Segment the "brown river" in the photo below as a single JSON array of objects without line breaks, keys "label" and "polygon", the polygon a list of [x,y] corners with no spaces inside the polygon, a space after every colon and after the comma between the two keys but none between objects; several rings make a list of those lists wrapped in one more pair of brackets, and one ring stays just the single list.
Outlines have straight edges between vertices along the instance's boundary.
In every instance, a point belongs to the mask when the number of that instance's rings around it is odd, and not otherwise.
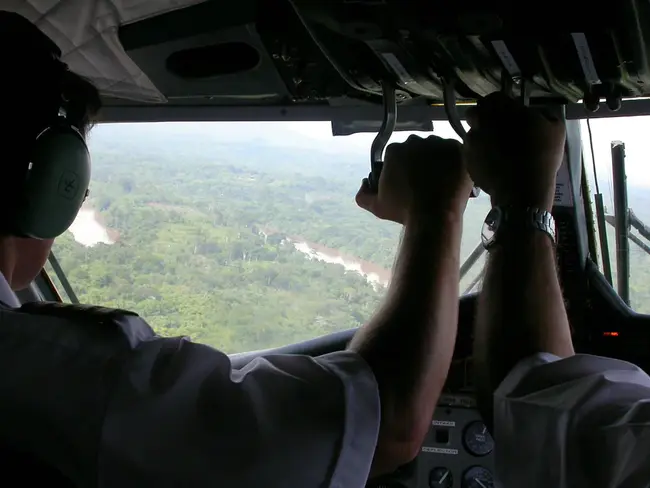
[{"label": "brown river", "polygon": [[[390,271],[370,262],[364,261],[352,256],[344,254],[335,249],[329,248],[315,243],[309,242],[299,237],[294,237],[289,240],[296,250],[304,255],[306,259],[320,261],[335,266],[341,266],[348,272],[352,272],[364,277],[375,289],[388,286],[390,278]],[[110,245],[114,243],[111,234],[99,220],[95,211],[84,207],[79,213],[75,221],[70,228],[75,240],[84,246],[91,247],[101,243]]]}]

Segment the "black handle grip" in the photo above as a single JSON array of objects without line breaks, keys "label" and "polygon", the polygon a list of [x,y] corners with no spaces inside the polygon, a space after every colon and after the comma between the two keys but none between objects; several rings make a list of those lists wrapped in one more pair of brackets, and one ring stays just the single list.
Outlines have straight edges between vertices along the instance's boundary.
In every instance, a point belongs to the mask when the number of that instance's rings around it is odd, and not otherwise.
[{"label": "black handle grip", "polygon": [[397,105],[395,89],[391,82],[385,80],[381,82],[383,99],[384,113],[382,124],[371,146],[371,171],[368,177],[370,191],[378,193],[379,181],[383,165],[383,152],[396,126],[397,118]]},{"label": "black handle grip", "polygon": [[381,174],[383,167],[383,162],[377,161],[372,164],[371,171],[368,176],[368,180],[369,186],[370,191],[374,193],[378,193],[379,187],[379,182]]}]

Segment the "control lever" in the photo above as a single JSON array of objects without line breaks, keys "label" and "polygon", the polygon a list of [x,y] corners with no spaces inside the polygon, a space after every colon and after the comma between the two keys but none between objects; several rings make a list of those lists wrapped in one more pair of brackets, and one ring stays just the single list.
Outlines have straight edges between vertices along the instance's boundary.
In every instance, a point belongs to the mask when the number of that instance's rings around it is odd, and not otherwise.
[{"label": "control lever", "polygon": [[501,92],[506,96],[510,98],[514,97],[513,89],[514,81],[506,69],[503,69],[501,75]]},{"label": "control lever", "polygon": [[514,99],[516,96],[514,89],[515,83],[519,88],[520,101],[524,106],[528,107],[530,103],[530,86],[525,79],[519,78],[515,81],[506,70],[503,70],[501,78],[501,91],[507,96]]},{"label": "control lever", "polygon": [[467,132],[462,124],[460,117],[458,113],[455,95],[455,83],[452,78],[445,80],[443,87],[443,98],[445,113],[452,128],[463,141],[464,142],[467,137]]},{"label": "control lever", "polygon": [[530,105],[530,86],[528,82],[524,79],[523,78],[520,82],[520,99],[523,105],[527,107]]},{"label": "control lever", "polygon": [[381,84],[382,88],[384,112],[382,124],[377,135],[373,141],[371,147],[371,171],[368,177],[371,192],[378,193],[379,180],[383,166],[383,156],[384,150],[396,126],[397,118],[397,105],[395,89],[393,83],[383,80]]},{"label": "control lever", "polygon": [[[465,142],[467,137],[467,132],[462,124],[460,117],[458,113],[455,95],[454,84],[453,78],[448,78],[443,85],[443,99],[445,112],[451,126],[460,138]],[[477,197],[480,193],[480,188],[474,186],[471,191],[470,198]]]},{"label": "control lever", "polygon": [[[462,124],[457,108],[453,78],[447,78],[443,86],[443,98],[445,111],[450,125],[461,139],[466,142],[467,132]],[[501,79],[501,91],[511,98],[513,95],[513,80],[508,73],[504,70]],[[529,106],[529,87],[525,80],[521,79],[518,83],[520,90],[521,101],[525,106]],[[474,186],[469,197],[477,197],[480,193],[480,189]]]}]

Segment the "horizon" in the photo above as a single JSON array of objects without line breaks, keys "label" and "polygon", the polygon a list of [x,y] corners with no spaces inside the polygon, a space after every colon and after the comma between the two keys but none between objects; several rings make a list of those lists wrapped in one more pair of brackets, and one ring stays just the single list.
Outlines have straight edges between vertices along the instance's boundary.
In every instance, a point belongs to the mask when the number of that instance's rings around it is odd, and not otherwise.
[{"label": "horizon", "polygon": [[[92,155],[94,147],[107,143],[118,152],[120,137],[129,140],[145,150],[152,146],[157,151],[162,149],[167,141],[173,145],[175,137],[195,139],[204,145],[215,144],[230,145],[234,144],[267,146],[290,150],[294,149],[314,151],[322,155],[347,156],[351,162],[369,166],[369,153],[375,133],[359,133],[346,136],[332,136],[330,122],[167,122],[99,124],[93,130],[89,138],[89,145]],[[650,148],[650,116],[636,116],[592,119],[591,124],[599,187],[605,198],[605,206],[612,208],[611,142],[617,140],[624,142],[626,147],[626,165],[627,183],[630,190],[630,207],[646,203],[646,198],[650,201],[650,192],[642,195],[642,191],[650,189],[650,166],[647,162],[645,154]],[[389,143],[404,142],[412,133],[423,137],[431,135],[459,140],[449,123],[444,121],[434,121],[434,132],[418,132],[402,131],[394,133]],[[595,194],[595,186],[586,120],[581,120],[585,168],[591,192]]]}]

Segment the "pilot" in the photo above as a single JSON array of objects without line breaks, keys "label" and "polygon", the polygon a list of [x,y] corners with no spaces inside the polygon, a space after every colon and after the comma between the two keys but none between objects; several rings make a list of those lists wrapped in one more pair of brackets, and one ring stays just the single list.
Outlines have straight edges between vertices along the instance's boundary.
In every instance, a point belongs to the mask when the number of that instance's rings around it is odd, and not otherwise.
[{"label": "pilot", "polygon": [[465,149],[467,165],[473,180],[491,196],[493,208],[487,219],[483,239],[489,255],[476,317],[474,352],[479,403],[485,420],[492,428],[496,444],[496,475],[505,487],[605,488],[649,486],[650,479],[650,378],[639,368],[624,361],[574,353],[567,315],[558,279],[554,253],[555,233],[550,215],[554,200],[556,173],[563,159],[565,143],[565,126],[560,120],[525,107],[499,93],[482,99],[475,111],[468,116],[471,127]]},{"label": "pilot", "polygon": [[21,308],[13,291],[26,287],[42,269],[55,237],[66,230],[83,201],[90,165],[83,139],[100,104],[96,89],[69,70],[60,59],[60,50],[32,24],[12,13],[0,12],[0,44],[4,70],[0,80],[6,124],[2,138],[2,185],[3,211],[0,217],[0,419],[0,445],[14,452],[27,453],[60,472],[76,486],[202,486],[363,487],[369,475],[389,472],[413,459],[419,451],[450,364],[456,333],[458,309],[459,253],[463,214],[472,185],[461,156],[461,145],[453,140],[411,138],[405,144],[389,146],[377,195],[371,193],[365,180],[357,197],[358,204],[380,218],[403,224],[403,237],[387,299],[372,318],[355,336],[346,350],[313,358],[299,355],[269,355],[235,371],[226,354],[181,338],[160,338],[135,314],[94,308],[59,307]]}]

